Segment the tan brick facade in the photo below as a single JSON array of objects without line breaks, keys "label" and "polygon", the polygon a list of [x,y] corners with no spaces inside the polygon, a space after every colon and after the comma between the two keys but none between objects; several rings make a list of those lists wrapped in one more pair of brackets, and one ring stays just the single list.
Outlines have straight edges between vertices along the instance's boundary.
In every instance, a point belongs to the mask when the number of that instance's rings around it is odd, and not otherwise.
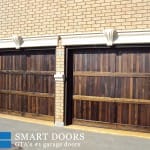
[{"label": "tan brick facade", "polygon": [[[55,35],[65,33],[75,33],[96,32],[100,32],[107,28],[111,28],[119,30],[129,30],[150,29],[150,0],[19,0],[4,0],[0,2],[0,38],[5,38],[10,37],[14,34],[26,36]],[[56,86],[55,101],[56,99],[55,108],[55,120],[58,124],[63,125],[64,119],[63,117],[64,113],[64,80],[56,80]],[[64,47],[61,46],[61,42],[56,49],[56,74],[59,73],[64,74]]]},{"label": "tan brick facade", "polygon": [[106,28],[113,28],[121,30],[138,29],[145,29],[150,28],[150,0],[19,0],[6,0],[4,1],[0,1],[0,38],[10,37],[13,34],[18,34],[24,36],[32,36],[50,34],[70,33],[77,32],[90,32],[101,31]]},{"label": "tan brick facade", "polygon": [[[58,126],[63,126],[64,124],[64,82],[63,78],[55,78],[55,83],[56,81],[55,87],[56,85],[55,90],[55,124]],[[64,74],[64,48],[65,47],[61,46],[61,40],[59,40],[58,45],[58,47],[56,47],[56,75],[59,74],[65,75]]]}]

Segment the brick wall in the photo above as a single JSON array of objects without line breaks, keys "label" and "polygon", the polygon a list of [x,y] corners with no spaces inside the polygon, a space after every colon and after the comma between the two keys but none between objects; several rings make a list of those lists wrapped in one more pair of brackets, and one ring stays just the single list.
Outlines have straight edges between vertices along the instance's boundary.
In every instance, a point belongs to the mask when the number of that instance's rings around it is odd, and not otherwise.
[{"label": "brick wall", "polygon": [[105,28],[113,28],[121,30],[138,29],[145,29],[150,28],[150,0],[0,0],[0,38],[9,37],[13,34],[18,34],[24,36],[29,36],[51,34],[67,33],[78,32],[86,32],[101,31]]},{"label": "brick wall", "polygon": [[[57,80],[56,78],[55,91],[55,124],[58,126],[63,126],[64,124],[64,82],[63,78],[62,80]],[[61,40],[59,40],[58,45],[56,48],[56,74],[60,73],[63,74],[64,74],[64,48],[65,47],[61,46]]]}]

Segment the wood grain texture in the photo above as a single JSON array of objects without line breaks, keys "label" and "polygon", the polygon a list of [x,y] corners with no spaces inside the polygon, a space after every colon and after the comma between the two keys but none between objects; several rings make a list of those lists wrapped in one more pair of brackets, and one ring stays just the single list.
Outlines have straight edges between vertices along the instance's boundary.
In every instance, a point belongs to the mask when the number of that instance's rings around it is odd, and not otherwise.
[{"label": "wood grain texture", "polygon": [[73,99],[76,101],[89,101],[100,102],[104,102],[119,103],[126,103],[130,104],[128,103],[133,104],[131,103],[136,104],[146,104],[150,105],[150,100],[142,99],[136,99],[122,98],[118,98],[104,97],[92,96],[78,95],[73,95]]},{"label": "wood grain texture", "polygon": [[96,122],[104,123],[103,125],[107,127],[108,125],[113,123],[117,127],[124,125],[135,128],[145,128],[150,130],[150,48],[135,48],[116,48],[109,49],[87,48],[87,50],[74,50],[73,55],[73,95],[72,97],[74,105],[73,110],[73,120],[81,120],[91,122],[97,121]]},{"label": "wood grain texture", "polygon": [[130,77],[139,78],[137,77],[141,78],[139,77],[144,78],[150,78],[150,73],[126,73],[122,72],[124,73],[118,72],[98,72],[94,71],[96,72],[92,71],[77,71],[72,74],[75,76],[80,76],[91,77],[89,76],[94,77],[94,76],[97,77],[101,76],[104,77],[108,77],[106,76],[111,77],[111,76],[114,77],[127,77],[132,78]]},{"label": "wood grain texture", "polygon": [[53,117],[54,119],[54,115],[55,85],[54,77],[55,69],[55,49],[42,48],[36,51],[31,49],[26,51],[0,52],[0,108],[1,112],[17,113],[20,115],[27,116],[38,117],[45,120],[45,119]]}]

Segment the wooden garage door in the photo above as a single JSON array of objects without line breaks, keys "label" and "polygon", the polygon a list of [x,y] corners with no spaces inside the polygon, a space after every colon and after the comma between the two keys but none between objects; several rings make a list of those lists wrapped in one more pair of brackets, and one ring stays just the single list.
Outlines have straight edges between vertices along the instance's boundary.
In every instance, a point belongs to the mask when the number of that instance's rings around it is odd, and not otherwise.
[{"label": "wooden garage door", "polygon": [[131,48],[109,49],[91,49],[86,50],[86,49],[73,52],[73,123],[76,124],[93,125],[91,126],[108,127],[130,129],[136,130],[137,129],[150,131],[150,48]]},{"label": "wooden garage door", "polygon": [[23,116],[34,117],[38,117],[39,119],[50,120],[54,120],[54,96],[55,86],[54,82],[55,64],[55,53],[54,49],[46,48],[41,49],[27,49],[18,51],[6,52],[0,52],[0,112],[10,113]]}]

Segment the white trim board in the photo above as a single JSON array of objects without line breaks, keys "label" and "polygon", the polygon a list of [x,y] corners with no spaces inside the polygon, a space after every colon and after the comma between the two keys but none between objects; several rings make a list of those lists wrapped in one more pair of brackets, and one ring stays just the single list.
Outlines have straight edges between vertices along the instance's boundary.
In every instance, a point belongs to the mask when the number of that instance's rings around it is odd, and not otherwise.
[{"label": "white trim board", "polygon": [[150,44],[150,31],[148,32],[120,32],[118,33],[118,37],[114,42],[114,44]]},{"label": "white trim board", "polygon": [[[22,43],[20,44],[20,48],[31,47],[41,47],[46,46],[44,47],[49,46],[57,46],[58,40],[58,36],[42,36],[40,37],[25,37],[23,38],[22,36]],[[10,38],[8,39],[0,39],[0,48],[16,48],[16,43],[12,40],[14,39]]]},{"label": "white trim board", "polygon": [[63,46],[67,46],[86,45],[106,45],[110,46],[118,44],[150,44],[150,30],[138,31],[119,31],[111,29],[107,29],[109,30],[104,30],[103,32],[89,33],[63,34],[59,35],[47,36],[27,37],[23,37],[19,38],[18,36],[14,36],[10,38],[4,39],[0,39],[0,49],[3,48],[16,48],[16,49],[28,47],[40,47],[53,46],[57,46],[58,44],[58,39],[61,39],[61,42]]},{"label": "white trim board", "polygon": [[[95,45],[93,44],[102,45],[107,45],[108,40],[104,34],[105,33],[88,33],[84,34],[61,35],[62,43],[63,46],[68,46],[85,45]],[[112,40],[112,45],[119,44],[150,44],[150,31],[129,31],[127,32],[123,31],[117,32],[117,30]]]}]

